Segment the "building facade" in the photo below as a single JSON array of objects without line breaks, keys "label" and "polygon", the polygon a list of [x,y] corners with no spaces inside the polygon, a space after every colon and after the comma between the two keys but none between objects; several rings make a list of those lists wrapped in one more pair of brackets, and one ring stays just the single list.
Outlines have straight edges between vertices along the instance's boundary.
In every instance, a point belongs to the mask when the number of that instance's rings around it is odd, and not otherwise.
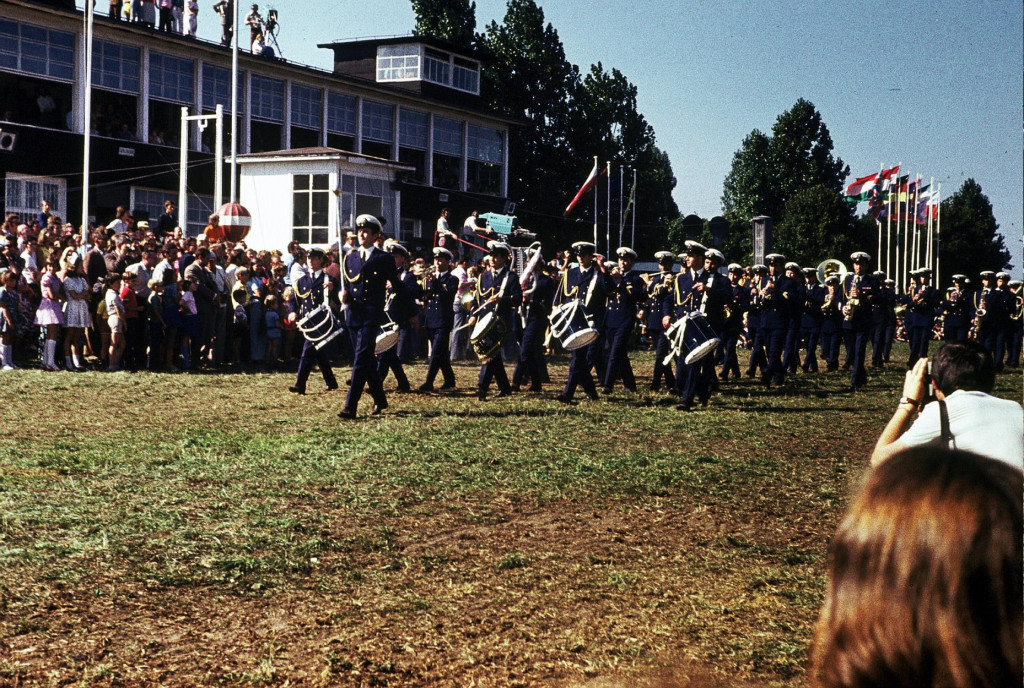
[{"label": "building facade", "polygon": [[[473,56],[436,41],[407,37],[320,45],[335,52],[333,72],[240,52],[237,111],[239,169],[255,172],[267,166],[261,154],[280,161],[304,157],[306,183],[322,185],[321,172],[309,172],[309,149],[334,157],[329,178],[330,216],[338,229],[349,226],[356,213],[379,208],[391,232],[404,241],[429,244],[440,209],[447,205],[456,219],[472,210],[501,212],[507,196],[509,119],[484,109],[479,96],[480,64]],[[148,30],[139,24],[111,21],[97,13],[94,26],[89,207],[91,222],[107,223],[119,204],[132,209],[137,219],[160,214],[165,199],[178,199],[181,107],[193,114],[212,114],[219,103],[225,110],[224,149],[230,151],[231,50],[215,43]],[[5,211],[35,216],[41,198],[50,201],[53,212],[78,225],[81,221],[86,47],[82,13],[62,1],[0,0],[0,183]],[[213,208],[215,127],[192,122],[187,130],[188,234],[200,232]],[[275,235],[316,244],[326,234],[320,196],[310,187],[303,210],[301,180],[279,178],[292,202],[290,226],[277,227]],[[230,169],[225,164],[223,197],[227,201]],[[274,225],[288,218],[278,207]]]}]

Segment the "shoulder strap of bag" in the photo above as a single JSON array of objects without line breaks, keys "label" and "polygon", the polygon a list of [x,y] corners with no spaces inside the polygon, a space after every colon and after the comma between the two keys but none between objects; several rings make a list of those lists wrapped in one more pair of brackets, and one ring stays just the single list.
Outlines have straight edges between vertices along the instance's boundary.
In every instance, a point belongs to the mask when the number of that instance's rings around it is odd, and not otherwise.
[{"label": "shoulder strap of bag", "polygon": [[941,437],[944,445],[950,449],[956,449],[955,439],[950,431],[950,427],[947,406],[945,400],[939,400],[940,425]]}]

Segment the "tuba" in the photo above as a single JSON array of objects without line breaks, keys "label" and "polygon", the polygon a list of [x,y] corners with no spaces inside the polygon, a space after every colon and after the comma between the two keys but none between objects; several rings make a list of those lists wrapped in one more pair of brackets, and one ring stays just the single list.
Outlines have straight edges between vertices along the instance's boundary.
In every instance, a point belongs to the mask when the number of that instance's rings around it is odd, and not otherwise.
[{"label": "tuba", "polygon": [[845,265],[839,259],[830,258],[821,262],[816,269],[819,283],[824,284],[826,279],[829,275],[834,273],[839,275],[841,280],[846,275],[848,271]]}]

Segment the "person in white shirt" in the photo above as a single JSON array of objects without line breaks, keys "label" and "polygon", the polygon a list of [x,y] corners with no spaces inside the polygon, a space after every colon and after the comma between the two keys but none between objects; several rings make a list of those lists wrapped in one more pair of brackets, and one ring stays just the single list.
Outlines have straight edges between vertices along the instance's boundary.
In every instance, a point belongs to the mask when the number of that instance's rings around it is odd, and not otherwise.
[{"label": "person in white shirt", "polygon": [[122,234],[126,231],[128,227],[127,223],[131,216],[123,206],[118,206],[115,213],[115,218],[107,226],[107,228],[113,230],[115,234]]},{"label": "person in white shirt", "polygon": [[[919,359],[907,374],[901,399],[894,415],[880,437],[871,456],[871,465],[876,466],[905,449],[931,443],[948,444],[951,448],[1006,462],[1019,470],[1024,470],[1024,410],[1019,403],[991,396],[996,377],[994,361],[990,352],[975,341],[946,342],[933,356],[930,376],[927,358]],[[933,389],[936,401],[925,405],[925,395],[929,386]],[[913,414],[923,406],[920,416],[910,425]]]},{"label": "person in white shirt", "polygon": [[467,349],[469,332],[466,328],[469,318],[469,312],[462,306],[462,301],[466,294],[472,292],[476,284],[476,279],[470,277],[467,271],[467,258],[464,254],[457,261],[450,273],[459,280],[458,292],[453,303],[454,323],[450,341],[450,360],[459,361],[467,358]]}]

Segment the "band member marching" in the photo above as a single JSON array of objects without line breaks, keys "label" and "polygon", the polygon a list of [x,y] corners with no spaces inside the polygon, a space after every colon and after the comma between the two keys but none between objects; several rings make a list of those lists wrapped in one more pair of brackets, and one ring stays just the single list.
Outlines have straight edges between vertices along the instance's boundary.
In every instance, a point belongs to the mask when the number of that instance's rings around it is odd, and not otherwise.
[{"label": "band member marching", "polygon": [[871,305],[878,290],[878,284],[868,271],[870,266],[871,256],[865,252],[856,252],[851,255],[854,271],[846,275],[841,283],[840,303],[844,317],[843,328],[847,351],[847,356],[851,363],[850,387],[853,392],[867,383],[867,375],[865,365],[866,350],[871,328]]},{"label": "band member marching", "polygon": [[381,383],[385,381],[390,370],[394,372],[397,384],[396,391],[400,393],[408,393],[411,388],[399,354],[402,344],[402,340],[411,336],[410,321],[416,313],[415,299],[420,298],[421,292],[418,280],[407,268],[408,250],[397,241],[390,239],[384,242],[384,250],[393,257],[398,277],[388,288],[385,308],[387,317],[399,326],[400,336],[399,344],[378,355],[377,370]]},{"label": "band member marching", "polygon": [[825,298],[821,308],[823,315],[821,330],[821,355],[826,364],[826,369],[830,372],[838,370],[840,346],[843,332],[843,317],[840,305],[841,299],[841,281],[838,274],[830,274],[825,281]]},{"label": "band member marching", "polygon": [[[338,286],[323,270],[326,255],[322,249],[312,248],[308,254],[310,273],[302,276],[295,285],[295,293],[298,306],[297,318],[300,320],[325,303],[330,307],[330,303],[338,299]],[[303,345],[295,384],[288,388],[290,392],[301,395],[306,393],[306,384],[315,362],[319,367],[328,391],[338,389],[338,384],[330,363],[329,347],[317,348],[312,340],[307,337]]]},{"label": "band member marching", "polygon": [[770,387],[772,383],[782,385],[785,381],[785,370],[782,363],[782,356],[791,320],[790,315],[793,304],[797,303],[797,285],[795,280],[788,278],[783,272],[786,261],[785,256],[778,254],[770,254],[766,257],[769,273],[759,295],[762,309],[762,332],[767,358],[767,367],[762,377],[762,382]]},{"label": "band member marching", "polygon": [[[472,325],[491,312],[504,323],[505,336],[512,332],[511,320],[522,300],[522,290],[516,277],[507,267],[511,249],[504,243],[492,240],[487,243],[491,265],[479,278],[474,303],[474,317],[469,321]],[[477,394],[481,401],[485,401],[491,381],[496,381],[499,390],[495,398],[506,396],[511,393],[511,385],[504,365],[500,343],[495,349],[483,362],[478,380]]]},{"label": "band member marching", "polygon": [[806,289],[803,271],[797,262],[788,262],[785,266],[785,276],[795,284],[793,299],[789,304],[789,319],[786,336],[782,363],[786,373],[794,374],[799,366],[799,346],[801,341],[803,308],[806,298]]},{"label": "band member marching", "polygon": [[871,333],[872,349],[872,368],[882,368],[886,359],[886,352],[888,344],[889,323],[895,321],[895,308],[896,296],[894,290],[886,286],[886,273],[882,271],[875,271],[872,276],[878,281],[879,289],[871,306],[872,316],[872,329]]},{"label": "band member marching", "polygon": [[721,335],[722,363],[723,367],[719,378],[726,381],[731,373],[734,379],[739,379],[741,374],[737,354],[737,346],[743,330],[744,314],[749,310],[750,296],[748,287],[741,283],[744,273],[743,267],[736,263],[728,265],[728,274],[732,296],[731,300],[727,305],[726,320]]},{"label": "band member marching", "polygon": [[529,377],[530,383],[529,391],[540,392],[545,378],[544,357],[545,335],[554,299],[556,284],[545,272],[545,261],[540,257],[534,268],[530,278],[531,282],[523,296],[523,306],[526,314],[519,360],[514,371],[512,381],[513,389],[518,389]]},{"label": "band member marching", "polygon": [[[606,275],[600,262],[594,259],[595,245],[588,242],[577,242],[572,245],[580,264],[568,268],[563,274],[561,283],[555,294],[555,307],[560,306],[573,300],[579,301],[590,321],[600,331],[605,310],[606,294],[614,286]],[[582,387],[585,394],[591,399],[598,399],[595,382],[590,370],[597,367],[597,359],[603,355],[603,339],[599,335],[592,344],[572,350],[566,386],[557,399],[563,403],[572,403],[577,387]]]},{"label": "band member marching", "polygon": [[908,369],[912,369],[917,360],[928,356],[928,347],[931,337],[935,310],[939,302],[939,296],[936,290],[929,284],[932,272],[931,268],[921,268],[910,273],[916,283],[910,287],[905,298],[907,308],[904,321],[910,343],[910,353],[908,363]]},{"label": "band member marching", "polygon": [[762,264],[754,264],[751,269],[753,275],[749,287],[749,308],[747,316],[747,339],[751,347],[751,353],[746,374],[747,378],[754,378],[758,371],[764,376],[767,369],[767,348],[765,344],[764,330],[762,326],[764,317],[764,300],[762,294],[766,293],[768,281],[768,267]]},{"label": "band member marching", "polygon": [[345,406],[337,416],[344,419],[355,419],[359,400],[365,386],[375,402],[370,415],[378,415],[389,406],[377,370],[374,352],[378,331],[385,317],[384,310],[388,282],[404,291],[393,257],[373,245],[383,230],[379,220],[371,215],[363,214],[356,218],[358,245],[345,256],[341,269],[343,284],[342,303],[347,306],[347,327],[352,341],[354,353],[351,384]]},{"label": "band member marching", "polygon": [[618,259],[617,271],[613,267],[612,276],[613,286],[609,294],[605,318],[606,340],[610,345],[603,383],[603,392],[610,395],[616,379],[621,379],[625,388],[633,393],[637,391],[635,378],[628,356],[637,318],[638,307],[647,301],[646,285],[640,275],[632,269],[637,257],[635,251],[627,247],[619,247],[616,252]]},{"label": "band member marching", "polygon": [[430,355],[426,380],[418,389],[422,392],[430,392],[434,390],[433,382],[440,371],[444,380],[441,390],[455,389],[456,381],[450,358],[450,337],[453,329],[455,316],[453,306],[459,287],[459,279],[450,273],[453,255],[448,249],[436,246],[433,250],[434,260],[434,269],[425,276],[426,288],[423,295],[424,301],[425,329],[430,342]]},{"label": "band member marching", "polygon": [[800,324],[801,336],[806,342],[806,353],[804,361],[801,367],[804,372],[818,372],[819,368],[817,352],[824,315],[822,308],[826,294],[825,288],[818,283],[817,269],[809,267],[803,269],[805,284]]},{"label": "band member marching", "polygon": [[940,304],[940,308],[943,320],[943,341],[966,341],[970,328],[972,295],[967,289],[967,280],[964,274],[955,274],[952,278],[953,286],[948,289],[944,298]]},{"label": "band member marching", "polygon": [[675,255],[669,251],[659,251],[654,255],[659,265],[659,273],[647,279],[647,287],[648,301],[646,311],[646,320],[647,330],[651,337],[655,356],[653,376],[650,388],[653,392],[661,389],[662,380],[669,389],[675,389],[674,376],[671,366],[662,363],[669,352],[669,346],[662,323],[664,304],[670,298],[675,277],[673,270]]}]

